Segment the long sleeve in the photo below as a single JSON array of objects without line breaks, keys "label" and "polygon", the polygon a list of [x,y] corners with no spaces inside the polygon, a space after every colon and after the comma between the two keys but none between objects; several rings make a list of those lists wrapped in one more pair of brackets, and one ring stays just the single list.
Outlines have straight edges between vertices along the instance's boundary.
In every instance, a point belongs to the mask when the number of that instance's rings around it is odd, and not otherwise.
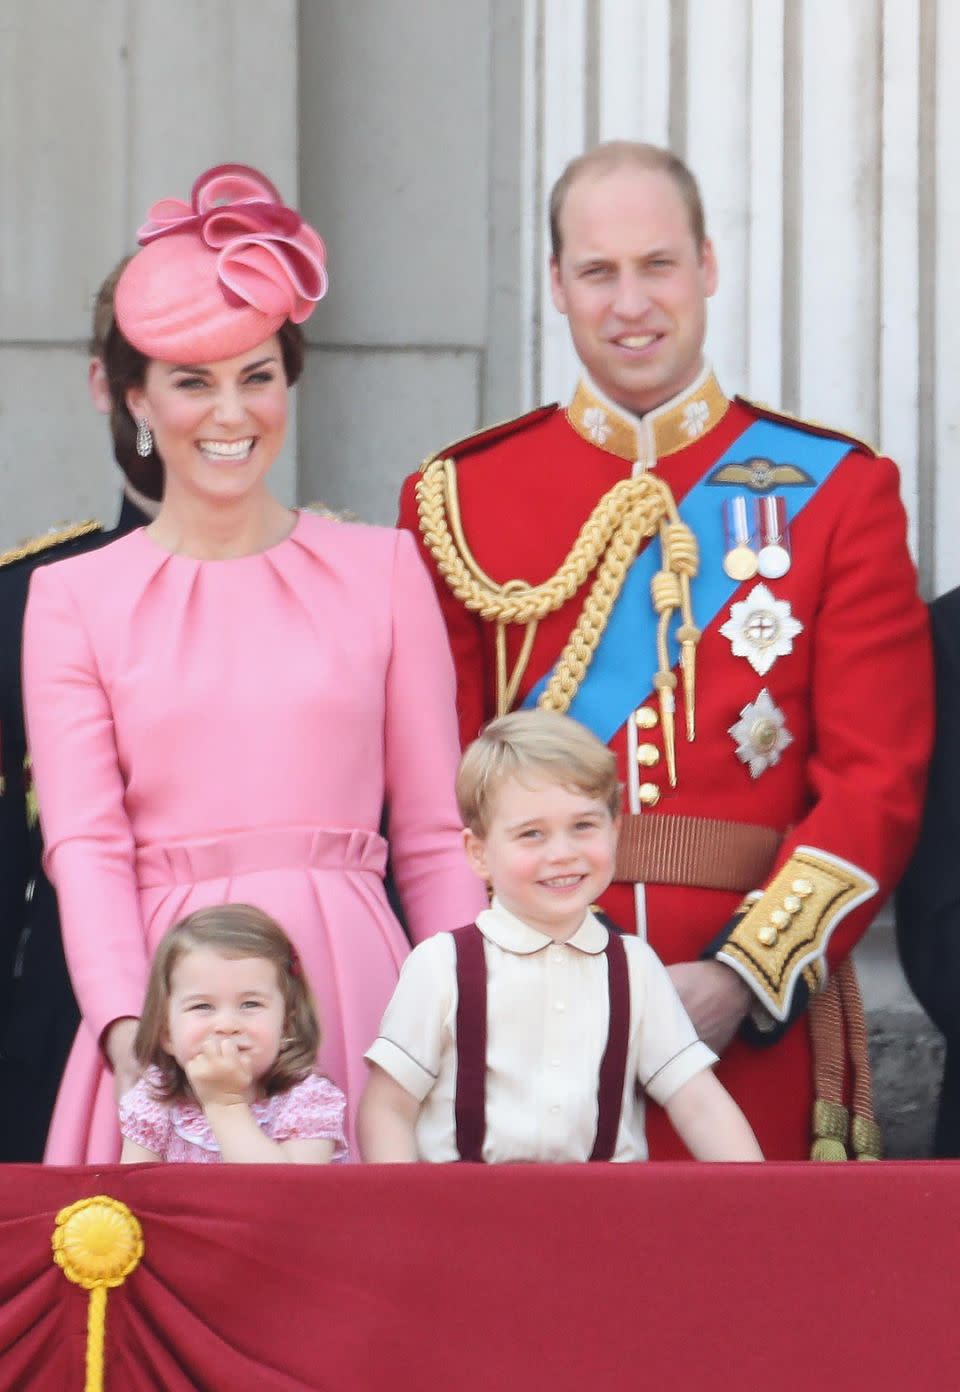
[{"label": "long sleeve", "polygon": [[80,608],[71,595],[64,566],[38,570],[32,578],[24,630],[24,695],[26,720],[45,847],[44,865],[58,893],[65,949],[73,985],[86,1023],[97,1039],[114,1019],[140,1015],[147,974],[147,960],[134,869],[134,842],[124,803],[124,782],[118,762],[111,709]]},{"label": "long sleeve", "polygon": [[454,702],[454,676],[450,653],[436,598],[410,535],[397,532],[392,601],[392,648],[387,679],[385,727],[385,776],[393,870],[414,941],[473,920],[487,902],[483,887],[468,865],[462,846],[460,822],[455,805],[454,784],[459,751]]},{"label": "long sleeve", "polygon": [[[915,571],[908,553],[896,470],[889,460],[854,458],[849,465],[860,470],[857,490],[846,499],[832,530],[812,637],[814,648],[810,701],[811,751],[805,768],[811,809],[788,830],[774,875],[758,901],[732,923],[712,949],[746,979],[770,1013],[781,1022],[789,1018],[855,944],[898,881],[912,849],[920,820],[932,735],[933,686],[927,614],[917,594]],[[795,545],[805,544],[801,517]]]},{"label": "long sleeve", "polygon": [[936,737],[920,839],[897,896],[897,931],[901,957],[910,985],[935,1023],[948,1037],[960,1037],[960,777],[960,589],[937,600],[931,609],[936,673],[937,717]]}]

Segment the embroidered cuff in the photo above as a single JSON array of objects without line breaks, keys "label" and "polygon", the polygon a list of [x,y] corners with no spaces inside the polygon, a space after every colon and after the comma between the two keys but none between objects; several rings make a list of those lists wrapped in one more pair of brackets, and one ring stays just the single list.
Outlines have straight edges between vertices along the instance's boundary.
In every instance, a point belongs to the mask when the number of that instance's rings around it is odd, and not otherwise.
[{"label": "embroidered cuff", "polygon": [[[855,865],[814,847],[797,847],[758,900],[733,917],[723,940],[710,954],[740,973],[774,1021],[788,1024],[810,995],[822,987],[826,978],[825,949],[835,928],[847,914],[878,892],[877,880]],[[763,1042],[773,1042],[769,1034]]]}]

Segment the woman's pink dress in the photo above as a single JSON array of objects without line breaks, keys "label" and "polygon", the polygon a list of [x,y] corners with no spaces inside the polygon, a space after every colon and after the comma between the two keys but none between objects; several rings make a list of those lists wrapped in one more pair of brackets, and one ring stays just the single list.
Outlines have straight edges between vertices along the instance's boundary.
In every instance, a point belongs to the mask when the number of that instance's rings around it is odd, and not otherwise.
[{"label": "woman's pink dress", "polygon": [[387,845],[378,832],[387,807],[392,870],[414,941],[473,919],[485,896],[463,857],[453,791],[457,754],[453,669],[435,596],[409,535],[300,513],[290,537],[265,552],[233,560],[201,561],[165,552],[141,529],[99,551],[40,569],[32,579],[24,639],[25,705],[49,874],[57,890],[69,967],[83,1017],[59,1094],[45,1154],[48,1163],[108,1163],[119,1156],[117,1108],[99,1040],[112,1020],[140,1014],[149,960],[164,930],[192,910],[222,902],[251,902],[274,916],[297,944],[317,1001],[324,1035],[319,1067],[347,1092],[352,1120],[365,1075],[363,1053],[375,1037],[408,945],[383,892]]}]

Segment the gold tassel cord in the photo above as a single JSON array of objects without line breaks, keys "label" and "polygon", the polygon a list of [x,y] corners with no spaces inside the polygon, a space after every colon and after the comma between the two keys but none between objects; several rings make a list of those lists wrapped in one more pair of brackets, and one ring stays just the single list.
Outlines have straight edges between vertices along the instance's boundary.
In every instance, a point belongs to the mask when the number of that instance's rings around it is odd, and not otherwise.
[{"label": "gold tassel cord", "polygon": [[661,722],[668,775],[671,788],[676,786],[675,693],[676,680],[670,668],[668,644],[669,623],[681,600],[679,576],[665,569],[658,572],[651,582],[651,594],[654,610],[658,614],[657,647],[658,670],[654,678],[654,685],[659,695]]},{"label": "gold tassel cord", "polygon": [[654,534],[658,525],[645,504],[645,499],[626,511],[620,526],[611,539],[572,633],[559,658],[538,704],[543,708],[565,713],[569,708],[584,678],[642,540]]},{"label": "gold tassel cord", "polygon": [[107,1196],[100,1195],[81,1200],[61,1210],[57,1215],[52,1240],[53,1259],[70,1281],[88,1291],[86,1366],[84,1392],[104,1392],[105,1334],[108,1289],[120,1286],[139,1264],[144,1252],[142,1229],[138,1220],[125,1204]]},{"label": "gold tassel cord", "polygon": [[[664,481],[649,473],[620,481],[599,500],[554,576],[536,587],[516,578],[501,586],[486,574],[473,556],[464,533],[459,505],[455,460],[435,459],[426,466],[417,484],[420,531],[440,573],[452,592],[471,611],[496,624],[497,708],[500,715],[512,706],[530,658],[537,623],[568,602],[595,575],[576,624],[538,704],[565,713],[576,696],[641,543],[659,531],[664,555],[664,572],[670,575],[670,613],[661,614],[662,641],[658,636],[659,673],[655,681],[671,730],[675,680],[667,667],[666,635],[672,613],[679,609],[684,621],[677,635],[681,645],[688,737],[692,739],[695,677],[694,651],[699,632],[692,619],[689,583],[697,568],[697,541],[681,520],[671,493]],[[527,626],[524,640],[512,673],[507,673],[506,626],[515,623]],[[672,742],[667,757],[675,784],[675,759]],[[660,680],[666,671],[671,683]]]},{"label": "gold tassel cord", "polygon": [[681,670],[683,676],[687,742],[693,742],[695,735],[695,693],[696,649],[702,632],[693,621],[690,581],[697,575],[699,564],[699,550],[696,537],[689,527],[678,521],[673,521],[660,531],[664,548],[665,567],[679,576],[679,606],[683,621],[676,634],[681,652]]}]

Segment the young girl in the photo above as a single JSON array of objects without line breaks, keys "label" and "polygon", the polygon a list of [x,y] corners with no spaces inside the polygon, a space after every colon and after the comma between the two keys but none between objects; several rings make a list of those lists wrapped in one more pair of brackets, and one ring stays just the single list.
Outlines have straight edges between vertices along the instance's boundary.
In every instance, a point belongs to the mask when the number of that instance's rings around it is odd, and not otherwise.
[{"label": "young girl", "polygon": [[343,1127],[345,1096],[332,1082],[314,1073],[320,1028],[296,951],[281,928],[260,909],[237,903],[197,911],[170,929],[161,941],[153,961],[135,1043],[136,1059],[147,1072],[121,1100],[122,1164],[163,1160],[198,1163],[322,1163],[346,1157]]}]

